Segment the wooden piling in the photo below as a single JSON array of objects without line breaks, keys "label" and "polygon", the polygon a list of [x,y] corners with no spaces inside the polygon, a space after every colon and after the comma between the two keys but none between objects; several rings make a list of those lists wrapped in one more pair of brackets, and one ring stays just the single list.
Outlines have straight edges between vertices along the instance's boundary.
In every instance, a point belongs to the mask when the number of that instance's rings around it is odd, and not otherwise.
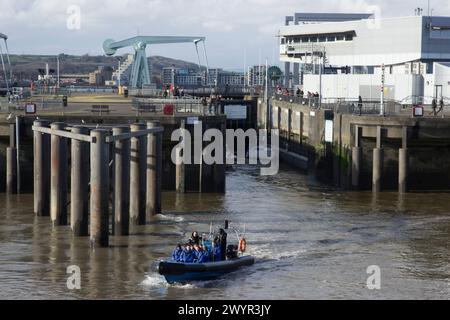
[{"label": "wooden piling", "polygon": [[15,148],[16,146],[16,125],[11,123],[9,127],[10,146],[11,148]]},{"label": "wooden piling", "polygon": [[[74,236],[88,236],[88,216],[89,204],[88,200],[89,196],[89,158],[90,148],[88,143],[74,139],[72,139],[71,154],[71,199],[70,204],[71,222],[71,228]],[[89,135],[89,129],[84,127],[76,126],[71,129],[71,132],[76,134]]]},{"label": "wooden piling", "polygon": [[408,149],[404,148],[400,148],[399,151],[399,192],[401,193],[405,193],[407,192],[407,188],[408,168]]},{"label": "wooden piling", "polygon": [[[162,183],[163,159],[162,161],[163,153],[163,132],[161,132],[156,134],[156,206],[156,214],[158,214],[162,213]],[[162,126],[160,122],[158,122],[158,126],[160,127]]]},{"label": "wooden piling", "polygon": [[[146,214],[148,218],[154,215],[158,214],[156,206],[157,198],[157,134],[147,134],[147,152],[146,181],[146,190],[147,194],[146,199]],[[158,121],[147,122],[147,129],[152,129],[160,126],[160,122]]]},{"label": "wooden piling", "polygon": [[[216,193],[225,193],[226,189],[226,145],[224,142],[222,152],[222,162],[220,163],[215,163],[213,166],[213,180],[214,188],[212,191]],[[222,123],[224,124],[221,124],[221,132],[224,140],[225,142],[226,136],[226,123]]]},{"label": "wooden piling", "polygon": [[376,148],[373,149],[373,159],[372,182],[372,188],[373,192],[380,192],[381,190],[382,177],[383,169],[384,151],[382,147],[382,136],[383,130],[381,126],[378,126],[376,133]]},{"label": "wooden piling", "polygon": [[[146,143],[147,137],[145,136],[131,138],[131,149],[130,172],[130,223],[133,225],[145,225],[146,221],[146,167],[147,147]],[[133,124],[131,127],[131,132],[134,132],[147,129],[145,124]]]},{"label": "wooden piling", "polygon": [[[56,135],[51,135],[51,184],[50,200],[51,205],[50,209],[52,222],[54,226],[67,225],[67,206],[68,202],[67,197],[67,178],[68,174],[67,157],[67,139]],[[64,130],[66,126],[64,123],[54,123],[50,125],[52,130]]]},{"label": "wooden piling", "polygon": [[382,148],[377,148],[373,149],[373,177],[372,188],[373,192],[380,192],[381,190],[382,175],[383,165],[383,159],[384,153]]},{"label": "wooden piling", "polygon": [[[125,236],[129,235],[129,223],[130,217],[129,213],[130,207],[130,140],[128,139],[116,141],[114,147],[114,162],[115,166],[114,173],[114,213],[113,234],[116,236]],[[126,127],[118,127],[113,129],[113,135],[118,135],[125,134],[130,132],[130,128]]]},{"label": "wooden piling", "polygon": [[360,186],[361,166],[362,154],[361,140],[362,132],[362,127],[356,126],[355,129],[355,145],[352,149],[352,173],[351,171],[352,185],[353,189],[359,190]]},{"label": "wooden piling", "polygon": [[352,150],[352,171],[351,175],[352,181],[352,185],[353,189],[359,189],[360,185],[361,166],[362,148],[360,147],[353,147]]},{"label": "wooden piling", "polygon": [[109,204],[109,150],[105,140],[108,133],[106,130],[96,129],[90,132],[90,134],[92,141],[90,148],[90,166],[91,172],[90,179],[91,183],[90,192],[90,234],[91,248],[95,249],[97,247],[107,247],[109,243],[109,216],[108,212]]},{"label": "wooden piling", "polygon": [[[33,135],[34,149],[34,213],[38,216],[50,216],[50,135],[35,131]],[[39,127],[49,127],[49,121],[39,120],[34,122],[34,126]]]},{"label": "wooden piling", "polygon": [[17,193],[17,164],[16,160],[17,154],[16,148],[12,147],[8,147],[7,149],[7,153],[6,158],[7,166],[6,171],[7,169],[6,178],[6,190],[7,194],[13,194]]},{"label": "wooden piling", "polygon": [[[180,193],[185,193],[185,163],[182,161],[183,157],[180,153],[181,148],[176,149],[176,158],[177,156],[176,163],[176,191]],[[181,121],[180,129],[183,130],[185,129],[185,120]],[[182,138],[185,144],[185,138],[183,135],[183,138]]]}]

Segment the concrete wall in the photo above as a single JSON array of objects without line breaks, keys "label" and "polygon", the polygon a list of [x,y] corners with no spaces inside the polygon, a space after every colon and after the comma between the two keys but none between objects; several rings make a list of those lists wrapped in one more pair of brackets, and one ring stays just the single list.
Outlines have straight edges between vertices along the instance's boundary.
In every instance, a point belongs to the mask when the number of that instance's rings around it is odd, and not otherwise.
[{"label": "concrete wall", "polygon": [[[409,175],[409,190],[450,190],[450,164],[448,160],[450,156],[450,119],[432,118],[417,119],[400,116],[396,117],[360,116],[339,113],[328,110],[311,110],[304,105],[275,100],[272,104],[274,113],[280,115],[299,112],[303,113],[305,126],[301,143],[294,131],[292,122],[296,118],[291,116],[291,132],[287,136],[286,131],[289,125],[283,116],[280,125],[280,137],[281,159],[294,166],[303,169],[307,167],[309,173],[324,181],[341,188],[348,189],[352,188],[351,181],[352,148],[355,144],[355,134],[357,126],[362,128],[362,136],[360,141],[362,149],[362,158],[360,182],[360,190],[371,190],[372,183],[373,150],[376,146],[377,126],[381,126],[383,130],[382,146],[384,150],[382,177],[382,190],[398,190],[398,165],[399,150],[402,146],[402,128],[408,126]],[[325,119],[333,120],[333,132],[332,143],[325,143]]]},{"label": "concrete wall", "polygon": [[[322,75],[322,97],[329,102],[334,102],[339,99],[356,100],[361,95],[364,100],[380,100],[381,92],[381,75],[375,74],[339,74],[337,75]],[[401,101],[413,96],[423,96],[423,77],[420,75],[392,74],[386,74],[385,99],[390,100]],[[320,92],[320,75],[304,75],[304,92]]]}]

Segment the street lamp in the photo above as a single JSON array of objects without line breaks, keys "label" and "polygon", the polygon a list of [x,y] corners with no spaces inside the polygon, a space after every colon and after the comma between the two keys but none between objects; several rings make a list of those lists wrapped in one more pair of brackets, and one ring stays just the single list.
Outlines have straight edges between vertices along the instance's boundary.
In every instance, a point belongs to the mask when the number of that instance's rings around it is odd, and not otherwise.
[{"label": "street lamp", "polygon": [[123,57],[119,56],[117,58],[118,62],[117,77],[118,90],[120,91],[121,83],[121,71],[120,73],[122,58]]}]

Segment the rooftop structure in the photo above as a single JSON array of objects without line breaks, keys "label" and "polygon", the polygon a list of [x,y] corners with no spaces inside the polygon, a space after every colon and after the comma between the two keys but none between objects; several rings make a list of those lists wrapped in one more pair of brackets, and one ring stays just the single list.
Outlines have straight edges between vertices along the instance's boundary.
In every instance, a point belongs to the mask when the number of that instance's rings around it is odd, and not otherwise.
[{"label": "rooftop structure", "polygon": [[[324,98],[357,98],[359,94],[372,99],[380,98],[382,73],[384,73],[386,96],[399,102],[409,96],[427,97],[427,99],[450,96],[449,80],[445,75],[449,73],[446,63],[450,62],[450,17],[413,16],[379,19],[374,19],[370,16],[346,14],[337,15],[331,14],[298,14],[291,20],[295,24],[280,26],[280,60],[285,62],[285,85],[290,86],[303,85],[305,90],[322,91]],[[293,64],[293,73],[291,74],[291,64]]]},{"label": "rooftop structure", "polygon": [[330,22],[284,26],[280,28],[280,61],[303,63],[311,57],[311,52],[324,50],[328,65],[341,66],[364,66],[399,65],[409,62],[419,62],[428,63],[429,68],[435,61],[450,61],[450,17],[435,17],[413,16],[407,17],[382,19],[378,21],[371,19],[352,21]]},{"label": "rooftop structure", "polygon": [[370,14],[359,14],[337,13],[295,13],[294,16],[287,16],[285,22],[287,26],[292,21],[295,25],[302,24],[310,23],[329,22],[335,22],[350,21],[368,19],[374,15]]}]

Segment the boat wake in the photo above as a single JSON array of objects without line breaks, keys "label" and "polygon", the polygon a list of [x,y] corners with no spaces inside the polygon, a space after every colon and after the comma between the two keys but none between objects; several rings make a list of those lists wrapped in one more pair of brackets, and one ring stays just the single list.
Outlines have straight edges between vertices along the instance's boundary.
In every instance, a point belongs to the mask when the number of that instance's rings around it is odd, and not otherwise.
[{"label": "boat wake", "polygon": [[152,273],[146,275],[144,280],[142,281],[142,285],[148,287],[168,287],[169,285],[166,281],[164,277],[156,273]]},{"label": "boat wake", "polygon": [[164,221],[184,222],[184,218],[180,216],[168,214],[160,214],[155,217],[157,220]]},{"label": "boat wake", "polygon": [[148,288],[168,288],[187,289],[204,288],[210,286],[215,281],[194,281],[190,283],[186,284],[178,283],[171,284],[167,283],[167,282],[163,276],[157,273],[150,273],[152,274],[147,274],[141,284],[142,285]]},{"label": "boat wake", "polygon": [[280,260],[291,259],[296,258],[306,253],[307,251],[306,249],[302,249],[291,251],[276,251],[271,248],[266,248],[260,247],[262,248],[255,248],[249,251],[249,254],[253,255],[255,257],[259,260]]}]

